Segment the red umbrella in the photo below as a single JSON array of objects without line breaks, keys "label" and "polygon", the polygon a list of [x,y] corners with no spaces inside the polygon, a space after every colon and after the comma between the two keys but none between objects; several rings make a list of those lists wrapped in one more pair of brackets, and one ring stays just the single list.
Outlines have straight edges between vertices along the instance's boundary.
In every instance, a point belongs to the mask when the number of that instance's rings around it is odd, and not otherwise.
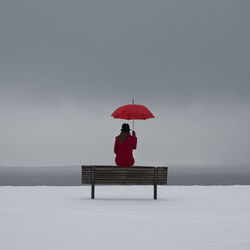
[{"label": "red umbrella", "polygon": [[154,118],[154,116],[145,106],[136,104],[128,104],[130,105],[125,105],[120,107],[113,112],[111,116],[112,116],[115,118],[130,120],[133,120],[133,131],[134,129],[134,120],[145,120],[150,118]]}]

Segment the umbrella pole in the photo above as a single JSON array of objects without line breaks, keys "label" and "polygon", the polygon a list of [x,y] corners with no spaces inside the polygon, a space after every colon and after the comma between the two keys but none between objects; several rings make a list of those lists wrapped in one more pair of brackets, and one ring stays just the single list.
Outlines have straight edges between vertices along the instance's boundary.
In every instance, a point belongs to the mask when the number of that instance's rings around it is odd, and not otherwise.
[{"label": "umbrella pole", "polygon": [[[134,119],[132,122],[132,131],[134,131]],[[132,101],[132,104],[134,104],[134,98]]]}]

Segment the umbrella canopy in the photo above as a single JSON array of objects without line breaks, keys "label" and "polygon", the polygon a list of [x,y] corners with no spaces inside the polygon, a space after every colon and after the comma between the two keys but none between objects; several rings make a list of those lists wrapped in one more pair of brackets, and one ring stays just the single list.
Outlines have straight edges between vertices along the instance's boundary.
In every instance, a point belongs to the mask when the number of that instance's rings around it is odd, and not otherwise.
[{"label": "umbrella canopy", "polygon": [[115,118],[130,120],[145,120],[150,118],[154,118],[154,116],[145,106],[136,104],[128,104],[130,105],[125,105],[120,107],[113,112],[111,116],[112,116]]}]

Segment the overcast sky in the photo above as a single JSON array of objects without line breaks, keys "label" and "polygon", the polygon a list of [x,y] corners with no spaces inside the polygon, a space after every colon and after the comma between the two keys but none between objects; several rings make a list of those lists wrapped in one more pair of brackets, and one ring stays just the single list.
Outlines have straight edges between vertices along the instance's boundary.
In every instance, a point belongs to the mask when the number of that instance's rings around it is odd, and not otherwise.
[{"label": "overcast sky", "polygon": [[113,143],[123,120],[115,120],[109,116],[118,107],[131,102],[134,97],[136,103],[146,105],[157,118],[145,121],[135,121],[138,139],[138,148],[135,154],[136,165],[225,165],[250,164],[250,72],[250,14],[250,0],[172,0],[168,1],[130,0],[125,1],[113,0],[90,0],[86,1],[74,0],[0,0],[0,165],[11,166],[71,165],[82,164],[114,164]]}]

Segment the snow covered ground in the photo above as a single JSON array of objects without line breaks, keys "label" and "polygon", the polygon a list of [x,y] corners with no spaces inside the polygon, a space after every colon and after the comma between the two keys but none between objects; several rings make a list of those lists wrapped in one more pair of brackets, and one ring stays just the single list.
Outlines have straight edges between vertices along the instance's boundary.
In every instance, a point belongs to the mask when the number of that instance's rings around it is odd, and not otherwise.
[{"label": "snow covered ground", "polygon": [[90,200],[90,187],[86,186],[78,187],[8,187],[0,187],[0,250],[7,250],[75,250],[132,249],[136,250],[187,249],[211,250],[250,249],[250,186],[159,186],[158,200],[152,200],[152,186],[96,186],[96,200]]}]

